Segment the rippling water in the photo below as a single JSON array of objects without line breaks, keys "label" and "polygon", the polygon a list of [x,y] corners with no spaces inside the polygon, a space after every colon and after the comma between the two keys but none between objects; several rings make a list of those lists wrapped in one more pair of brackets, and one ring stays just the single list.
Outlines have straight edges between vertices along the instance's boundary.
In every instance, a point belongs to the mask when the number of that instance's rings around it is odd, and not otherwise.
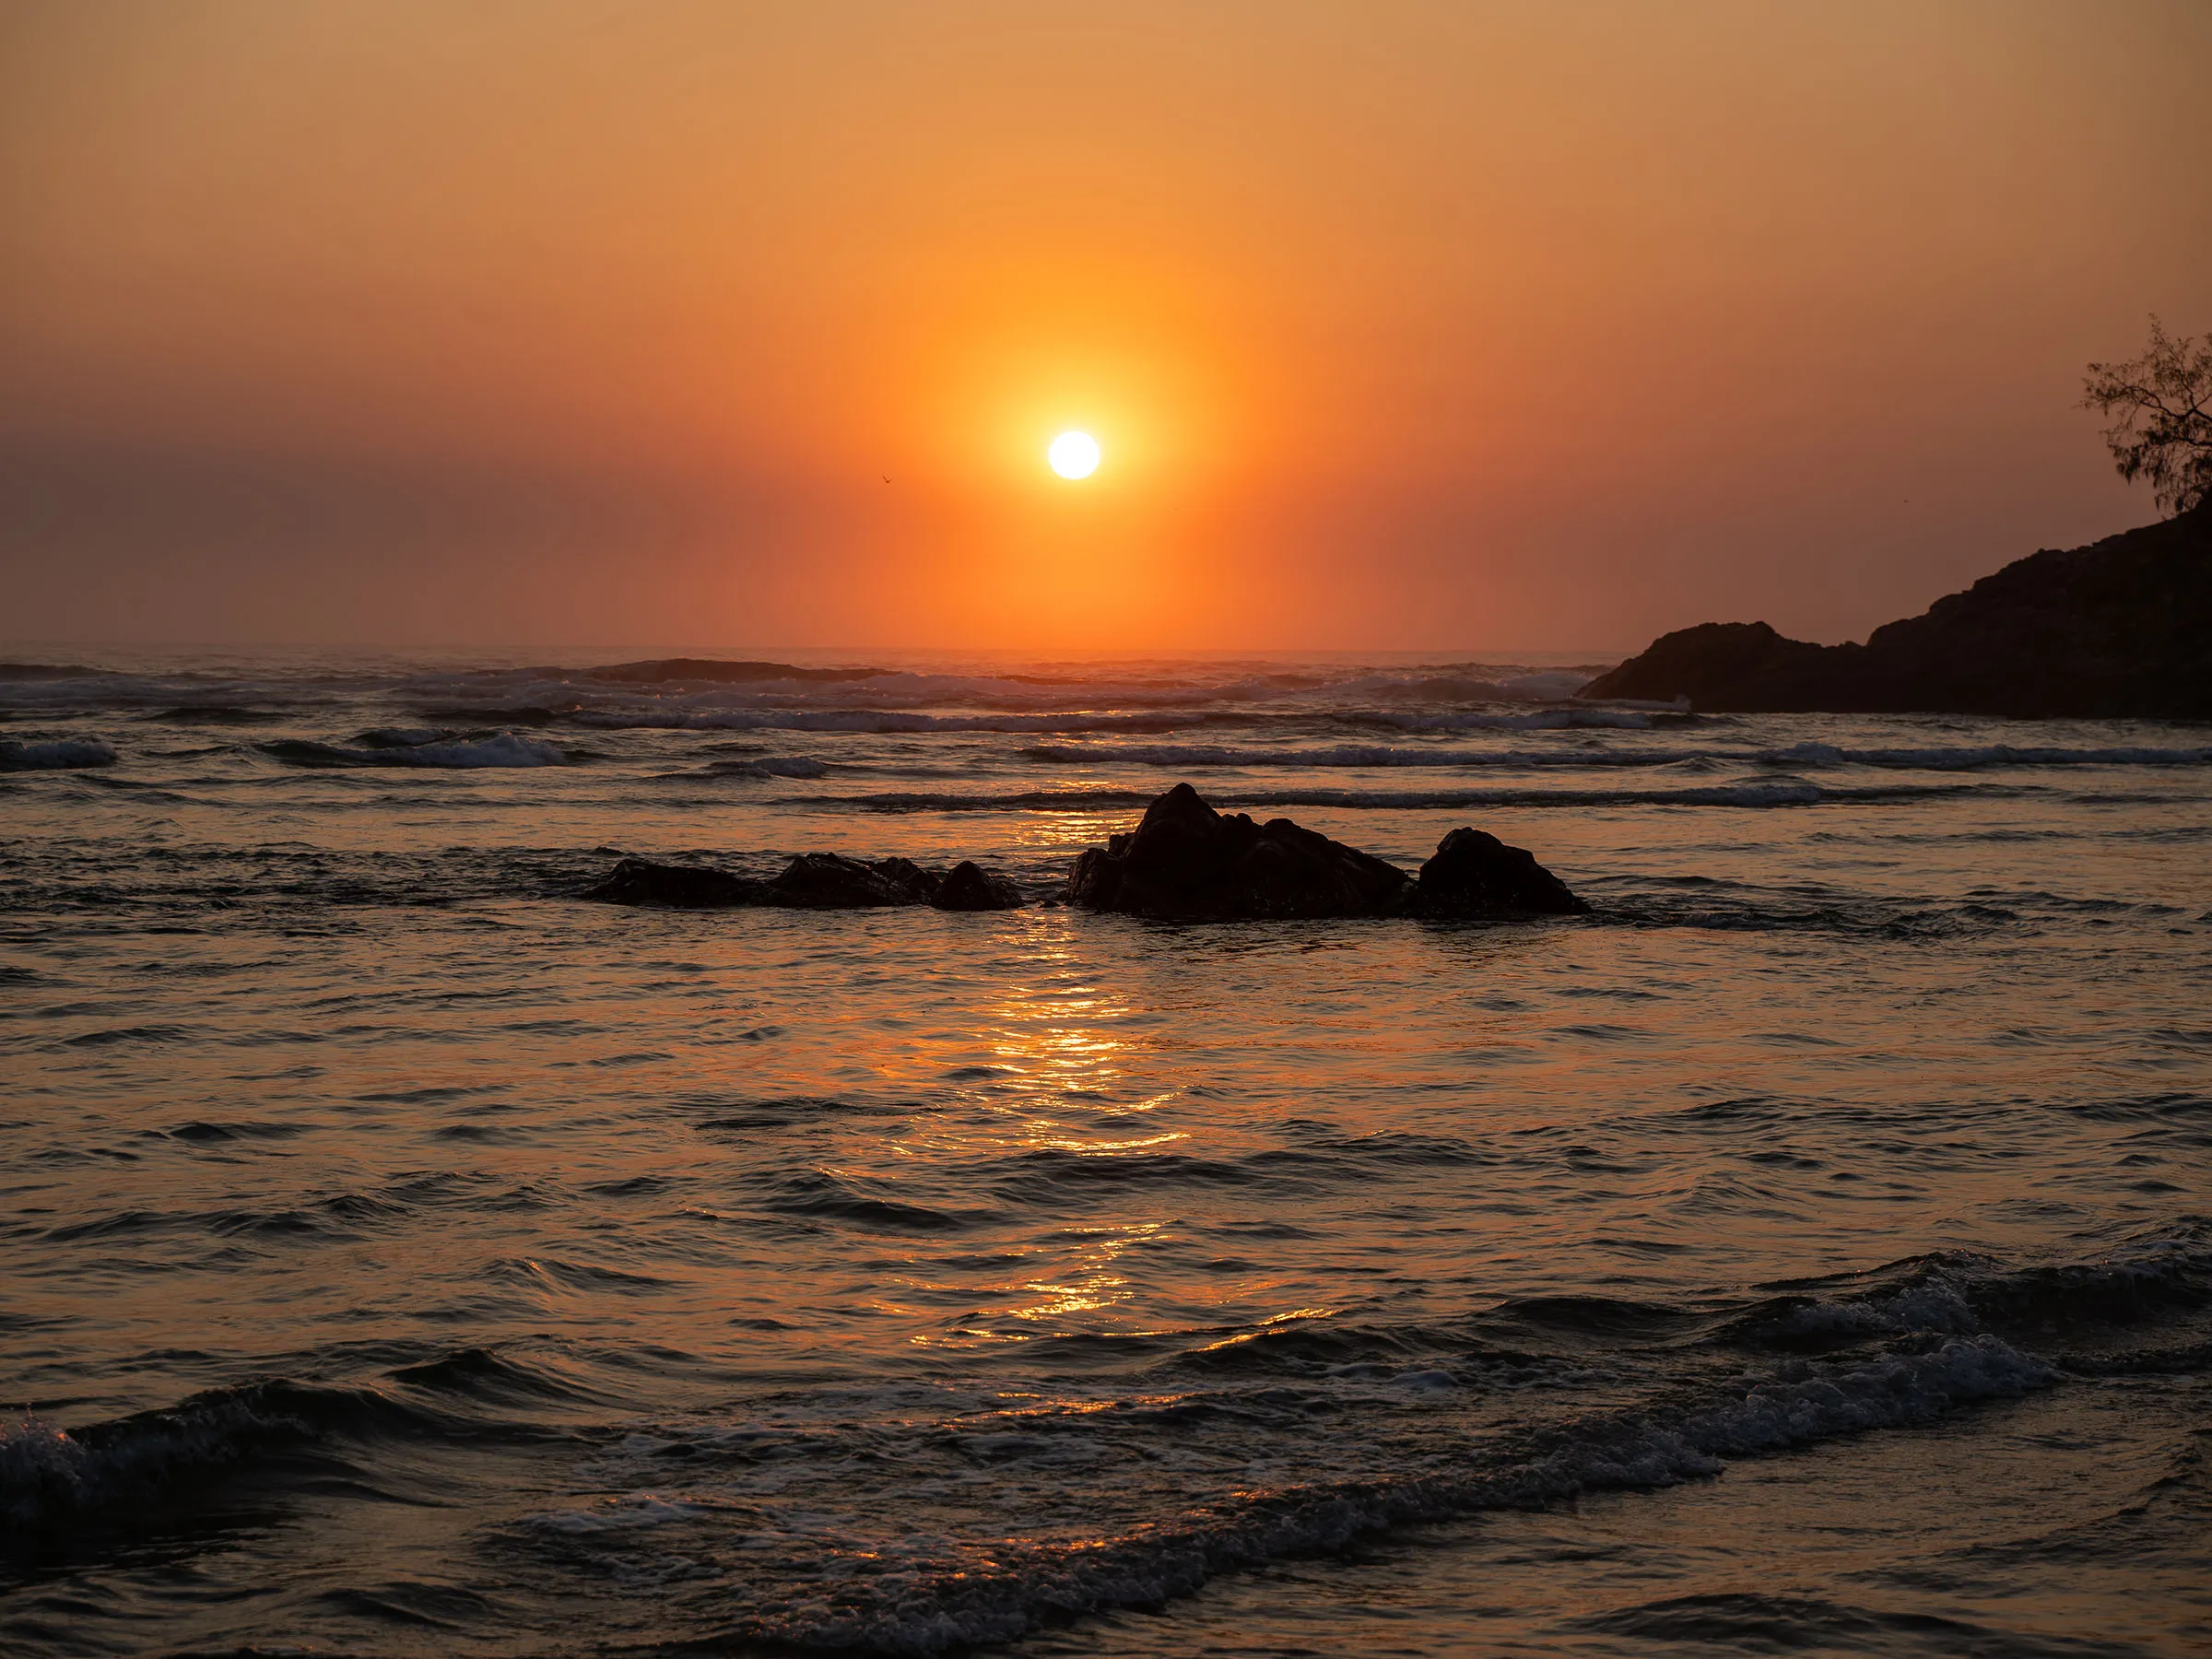
[{"label": "rippling water", "polygon": [[[1118,1653],[1815,1652],[2061,1655],[2204,1653],[2212,1634],[2212,731],[2145,724],[1696,714],[1570,704],[1574,665],[1316,661],[1032,665],[912,659],[878,677],[716,682],[472,663],[107,654],[106,676],[0,679],[0,1647],[24,1655],[300,1651],[368,1656],[803,1649]],[[1185,778],[1218,805],[1283,813],[1411,867],[1463,821],[1529,848],[1597,907],[1589,921],[1158,925],[1044,903],[1072,856]],[[813,849],[1000,866],[1041,902],[1007,914],[631,912],[573,897],[623,853],[691,856],[760,874]]]}]

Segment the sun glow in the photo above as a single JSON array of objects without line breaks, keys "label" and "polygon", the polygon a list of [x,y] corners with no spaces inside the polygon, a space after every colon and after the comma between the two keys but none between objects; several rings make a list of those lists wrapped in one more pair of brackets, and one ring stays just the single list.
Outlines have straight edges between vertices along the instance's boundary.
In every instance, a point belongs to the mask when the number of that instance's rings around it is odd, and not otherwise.
[{"label": "sun glow", "polygon": [[1080,431],[1071,430],[1061,434],[1048,446],[1047,458],[1052,469],[1063,479],[1076,480],[1087,477],[1099,466],[1101,456],[1100,445],[1090,435]]}]

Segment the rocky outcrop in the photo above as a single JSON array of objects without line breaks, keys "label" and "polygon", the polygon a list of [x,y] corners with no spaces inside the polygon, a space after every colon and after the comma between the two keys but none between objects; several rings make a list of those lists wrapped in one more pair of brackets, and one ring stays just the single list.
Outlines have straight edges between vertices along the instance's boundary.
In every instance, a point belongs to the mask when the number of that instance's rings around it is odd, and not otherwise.
[{"label": "rocky outcrop", "polygon": [[588,900],[617,904],[686,909],[734,908],[759,904],[767,884],[707,867],[672,865],[634,857],[624,857],[607,877],[580,895]]},{"label": "rocky outcrop", "polygon": [[1026,901],[1020,890],[1007,878],[985,870],[971,861],[961,861],[944,877],[929,902],[940,910],[970,912],[1019,909]]},{"label": "rocky outcrop", "polygon": [[857,909],[927,903],[935,889],[936,880],[906,859],[892,859],[865,863],[833,853],[811,853],[795,856],[782,872],[767,883],[761,903],[782,907],[806,909]]},{"label": "rocky outcrop", "polygon": [[[1079,854],[1069,878],[1068,898],[1077,906],[1160,919],[1232,920],[1404,916],[1447,920],[1583,913],[1589,908],[1526,851],[1465,826],[1447,835],[1415,880],[1394,865],[1282,818],[1257,825],[1249,816],[1219,814],[1185,783],[1153,800],[1136,830]],[[610,903],[684,909],[767,908],[838,910],[926,905],[947,911],[974,912],[1020,908],[1026,896],[1010,879],[968,861],[941,875],[900,857],[862,862],[830,853],[797,855],[774,877],[762,881],[712,868],[628,857],[581,897]]]},{"label": "rocky outcrop", "polygon": [[1358,916],[1393,913],[1402,907],[1411,880],[1397,867],[1282,818],[1260,825],[1244,814],[1223,816],[1206,804],[1188,783],[1181,783],[1150,804],[1137,830],[1080,854],[1070,876],[1069,900],[1079,906],[1151,917],[1230,919]]},{"label": "rocky outcrop", "polygon": [[1080,854],[1069,879],[1069,900],[1077,906],[1161,919],[1241,919],[1415,915],[1443,919],[1582,912],[1587,907],[1527,853],[1468,827],[1446,836],[1417,881],[1391,864],[1282,818],[1257,825],[1248,816],[1216,813],[1188,784],[1181,784],[1152,802],[1137,830]]},{"label": "rocky outcrop", "polygon": [[2212,507],[2210,502],[2179,517],[2070,550],[2039,551],[1936,603],[1924,614],[1878,628],[1865,643],[1824,646],[1784,638],[1764,623],[1708,623],[1665,635],[1644,652],[1584,687],[1584,698],[1669,700],[1686,695],[1694,708],[1715,712],[1949,712],[2016,717],[2212,718]]},{"label": "rocky outcrop", "polygon": [[840,910],[919,905],[970,911],[1019,908],[1025,901],[1020,890],[1007,879],[965,861],[947,876],[931,872],[902,857],[864,862],[830,853],[798,855],[774,878],[759,880],[704,866],[673,865],[632,857],[622,859],[606,877],[580,895],[585,899],[619,904],[686,909],[767,908]]},{"label": "rocky outcrop", "polygon": [[1448,833],[1420,872],[1412,901],[1415,914],[1439,919],[1490,918],[1521,914],[1585,914],[1590,908],[1524,849],[1510,846],[1486,832],[1464,826]]}]

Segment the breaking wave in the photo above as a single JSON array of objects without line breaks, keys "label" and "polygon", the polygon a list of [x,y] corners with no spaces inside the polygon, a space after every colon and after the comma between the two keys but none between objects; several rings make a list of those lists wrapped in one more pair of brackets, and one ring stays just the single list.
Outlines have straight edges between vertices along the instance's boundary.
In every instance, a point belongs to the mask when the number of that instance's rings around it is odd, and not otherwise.
[{"label": "breaking wave", "polygon": [[523,768],[566,765],[570,759],[566,751],[549,742],[506,731],[488,737],[455,737],[442,733],[383,730],[364,734],[358,747],[305,740],[278,740],[256,746],[265,753],[287,764],[305,768],[419,767],[453,769]]},{"label": "breaking wave", "polygon": [[[1189,1595],[1220,1573],[1297,1556],[1339,1550],[1365,1536],[1492,1510],[1556,1504],[1590,1492],[1652,1490],[1720,1474],[1731,1460],[1760,1457],[1839,1437],[1927,1422],[1980,1402],[2018,1397],[2051,1386],[2060,1375],[2051,1364],[1990,1336],[1962,1336],[1843,1361],[1787,1363],[1773,1374],[1673,1406],[1601,1413],[1518,1436],[1505,1445],[1477,1441],[1402,1470],[1359,1478],[1252,1485],[1119,1535],[960,1547],[947,1539],[859,1541],[872,1571],[759,1602],[738,1590],[716,1640],[894,1655],[928,1655],[1019,1638],[1044,1624]],[[758,1510],[712,1494],[638,1493],[584,1511],[548,1511],[519,1524],[555,1553],[582,1546],[594,1550],[691,1548],[733,1520],[756,1528]],[[971,1454],[997,1464],[1036,1454],[1048,1465],[1067,1452],[1031,1433],[986,1434]],[[680,1528],[681,1545],[637,1535]],[[1432,1389],[1454,1388],[1447,1374],[1435,1373]],[[1398,1379],[1418,1385],[1430,1372]]]},{"label": "breaking wave", "polygon": [[2085,766],[2190,766],[2212,764],[2212,747],[2042,747],[1994,745],[1948,747],[1851,748],[1815,742],[1808,742],[1763,752],[1758,759],[1772,763],[1806,766],[1841,765],[1939,771],[1956,771],[2009,767],[2030,768]]},{"label": "breaking wave", "polygon": [[[1208,790],[1207,800],[1222,809],[1308,806],[1379,809],[1469,809],[1504,807],[1601,807],[1638,805],[1757,808],[1908,801],[1966,794],[1998,794],[2012,793],[2006,786],[1971,783],[1827,786],[1786,776],[1769,781],[1664,789],[1542,789],[1504,787],[1418,791],[1304,789],[1272,791]],[[1152,801],[1153,792],[1140,789],[1072,788],[994,794],[906,792],[783,797],[787,805],[833,805],[880,811],[1087,810],[1112,806],[1141,806]]]},{"label": "breaking wave", "polygon": [[114,748],[97,738],[23,741],[0,740],[0,771],[92,769],[112,765],[118,760]]},{"label": "breaking wave", "polygon": [[1817,742],[1768,749],[1683,748],[1523,748],[1497,749],[1339,745],[1323,748],[1276,748],[1190,744],[1041,744],[1023,750],[1025,757],[1047,762],[1140,764],[1168,767],[1430,768],[1624,768],[1713,765],[1757,765],[1812,769],[1850,766],[1892,770],[1963,771],[2009,767],[2121,766],[2188,766],[2212,764],[2212,748],[2018,748],[2004,746],[1959,748],[1847,749]]},{"label": "breaking wave", "polygon": [[369,1391],[273,1380],[207,1391],[170,1406],[69,1430],[29,1416],[0,1425],[0,1540],[16,1540],[56,1527],[126,1518],[190,1483],[217,1477],[262,1455],[349,1432],[415,1427],[406,1409]]}]

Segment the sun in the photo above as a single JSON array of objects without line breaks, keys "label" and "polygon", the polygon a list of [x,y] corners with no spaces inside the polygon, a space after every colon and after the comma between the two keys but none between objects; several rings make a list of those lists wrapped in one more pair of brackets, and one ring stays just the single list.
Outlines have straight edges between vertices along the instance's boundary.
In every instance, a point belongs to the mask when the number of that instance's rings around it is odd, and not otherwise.
[{"label": "sun", "polygon": [[1101,458],[1100,447],[1092,437],[1082,431],[1071,430],[1059,434],[1048,447],[1047,457],[1052,469],[1061,477],[1071,480],[1085,478],[1096,470]]}]

